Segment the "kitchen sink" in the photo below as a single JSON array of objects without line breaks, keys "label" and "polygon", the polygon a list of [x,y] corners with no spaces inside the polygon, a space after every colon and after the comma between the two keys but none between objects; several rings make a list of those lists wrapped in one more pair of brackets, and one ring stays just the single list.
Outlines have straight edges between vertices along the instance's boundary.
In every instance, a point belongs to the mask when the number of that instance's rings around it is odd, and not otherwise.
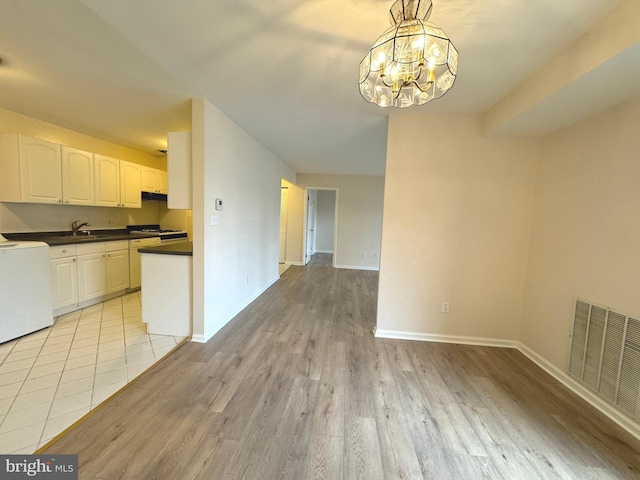
[{"label": "kitchen sink", "polygon": [[98,238],[98,236],[96,235],[79,234],[77,235],[66,235],[61,238],[70,238],[76,240],[85,240]]}]

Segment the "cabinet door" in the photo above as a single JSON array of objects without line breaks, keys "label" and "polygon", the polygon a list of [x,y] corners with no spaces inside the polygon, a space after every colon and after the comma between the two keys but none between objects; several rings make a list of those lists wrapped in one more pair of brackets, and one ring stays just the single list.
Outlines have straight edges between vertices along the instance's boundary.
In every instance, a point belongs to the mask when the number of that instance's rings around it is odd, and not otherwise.
[{"label": "cabinet door", "polygon": [[141,208],[142,204],[141,199],[141,188],[140,173],[141,167],[140,165],[124,161],[120,161],[120,200],[121,206],[128,208]]},{"label": "cabinet door", "polygon": [[141,166],[141,191],[153,193],[157,191],[157,170],[151,167]]},{"label": "cabinet door", "polygon": [[106,257],[106,253],[95,253],[77,257],[78,269],[78,279],[79,303],[89,299],[100,297],[105,294],[106,290],[105,283],[105,276],[104,261]]},{"label": "cabinet door", "polygon": [[127,289],[129,286],[129,250],[119,250],[121,251],[107,252],[106,271],[106,287],[107,293],[112,293]]},{"label": "cabinet door", "polygon": [[94,205],[95,201],[94,188],[94,157],[92,153],[86,152],[68,147],[62,146],[62,171],[63,193],[63,200],[65,204],[82,205]]},{"label": "cabinet door", "polygon": [[120,206],[120,161],[116,159],[97,154],[94,155],[95,161],[94,165],[95,171],[95,205],[104,206],[116,207]]},{"label": "cabinet door", "polygon": [[166,171],[157,170],[157,183],[158,193],[168,194],[168,175]]},{"label": "cabinet door", "polygon": [[62,166],[60,145],[42,140],[20,136],[19,141],[19,151],[21,190],[22,201],[36,203],[62,203]]},{"label": "cabinet door", "polygon": [[54,310],[78,303],[78,286],[77,263],[76,257],[68,257],[50,260],[50,266],[52,293],[52,301]]}]

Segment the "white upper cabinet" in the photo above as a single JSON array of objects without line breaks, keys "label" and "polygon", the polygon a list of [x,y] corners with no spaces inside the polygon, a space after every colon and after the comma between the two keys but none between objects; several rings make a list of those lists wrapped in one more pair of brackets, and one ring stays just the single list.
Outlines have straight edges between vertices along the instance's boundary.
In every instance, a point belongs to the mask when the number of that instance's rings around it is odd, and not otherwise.
[{"label": "white upper cabinet", "polygon": [[101,155],[14,133],[0,133],[0,202],[18,202],[78,205],[92,205],[112,207],[141,208],[141,165]]},{"label": "white upper cabinet", "polygon": [[79,205],[95,205],[94,182],[94,154],[69,147],[62,146],[62,169],[63,191],[63,201],[66,204]]},{"label": "white upper cabinet", "polygon": [[94,156],[95,161],[94,165],[95,171],[95,204],[101,206],[116,207],[120,207],[120,160],[102,155],[96,154]]},{"label": "white upper cabinet", "polygon": [[167,194],[168,190],[168,183],[167,172],[153,168],[154,167],[141,166],[141,191],[155,193],[160,193]]},{"label": "white upper cabinet", "polygon": [[141,191],[154,193],[157,192],[157,169],[151,167],[143,166],[141,168]]},{"label": "white upper cabinet", "polygon": [[0,186],[0,201],[15,202],[46,203],[62,203],[62,165],[60,145],[43,140],[23,136],[16,134],[0,134]]},{"label": "white upper cabinet", "polygon": [[128,208],[141,208],[141,165],[124,161],[120,161],[120,206]]},{"label": "white upper cabinet", "polygon": [[62,203],[62,177],[61,154],[60,145],[43,140],[20,136],[19,146],[20,152],[20,164],[22,201],[37,203]]},{"label": "white upper cabinet", "polygon": [[95,154],[95,179],[96,205],[104,206],[134,208],[141,208],[140,181],[140,165],[124,161],[101,155]]},{"label": "white upper cabinet", "polygon": [[157,170],[157,183],[158,193],[167,194],[168,194],[168,175],[167,171]]}]

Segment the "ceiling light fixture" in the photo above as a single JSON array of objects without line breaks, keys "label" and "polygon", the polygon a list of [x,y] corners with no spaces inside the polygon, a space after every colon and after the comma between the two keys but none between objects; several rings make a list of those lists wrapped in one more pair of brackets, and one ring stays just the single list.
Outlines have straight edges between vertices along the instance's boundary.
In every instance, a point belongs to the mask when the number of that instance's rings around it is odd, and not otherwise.
[{"label": "ceiling light fixture", "polygon": [[390,19],[392,26],[379,37],[360,64],[359,90],[361,94],[367,101],[383,107],[391,106],[401,108],[413,105],[422,105],[445,94],[453,85],[457,74],[458,52],[442,29],[427,21],[432,11],[432,0],[396,0],[390,10]]}]

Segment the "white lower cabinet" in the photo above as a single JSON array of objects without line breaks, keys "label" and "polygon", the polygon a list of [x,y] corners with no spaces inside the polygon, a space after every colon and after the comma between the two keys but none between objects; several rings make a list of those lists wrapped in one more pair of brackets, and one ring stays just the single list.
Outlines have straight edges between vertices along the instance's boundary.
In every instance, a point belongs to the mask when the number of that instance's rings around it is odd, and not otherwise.
[{"label": "white lower cabinet", "polygon": [[78,287],[77,250],[75,245],[53,247],[50,248],[50,267],[52,291],[52,301],[54,310],[78,304]]},{"label": "white lower cabinet", "polygon": [[[81,254],[83,252],[79,251],[78,260],[78,279],[79,301],[81,302],[100,297],[106,292],[105,271],[104,265],[106,253],[104,253],[104,244],[92,244],[92,246],[102,245],[102,252]],[[90,245],[83,245],[79,247],[91,246]]]},{"label": "white lower cabinet", "polygon": [[106,261],[106,293],[113,293],[129,288],[130,283],[129,274],[129,255],[128,242],[124,242],[127,248],[107,252]]},{"label": "white lower cabinet", "polygon": [[50,252],[51,278],[54,308],[54,314],[65,313],[103,300],[109,296],[113,297],[129,288],[129,259],[128,240],[108,242],[99,242],[75,245],[51,247]]}]

